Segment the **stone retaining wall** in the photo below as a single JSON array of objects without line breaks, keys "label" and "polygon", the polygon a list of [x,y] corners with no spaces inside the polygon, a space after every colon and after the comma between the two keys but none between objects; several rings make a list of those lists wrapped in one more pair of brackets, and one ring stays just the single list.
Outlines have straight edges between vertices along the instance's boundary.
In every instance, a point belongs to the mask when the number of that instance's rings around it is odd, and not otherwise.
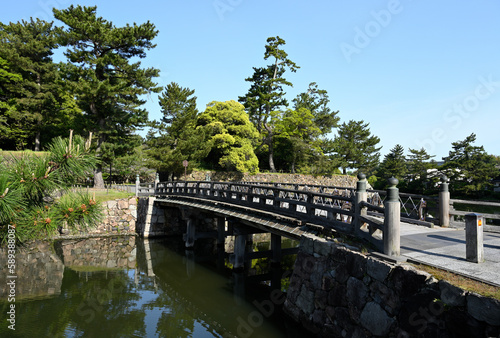
[{"label": "stone retaining wall", "polygon": [[66,237],[78,237],[108,235],[132,235],[136,234],[137,209],[138,201],[137,197],[113,200],[102,202],[102,207],[104,211],[104,220],[95,228],[87,228],[83,229],[79,228],[75,229],[63,229],[63,235]]},{"label": "stone retaining wall", "polygon": [[7,264],[8,253],[6,247],[0,248],[0,265],[2,273],[0,273],[0,299],[5,302],[9,294],[9,285],[6,283],[13,280],[8,278],[7,275],[14,275],[18,277],[15,280],[15,297],[16,301],[24,298],[49,297],[55,296],[60,294],[64,269],[64,265],[52,248],[49,242],[36,242],[28,245],[16,247],[15,260],[15,274],[8,273]]},{"label": "stone retaining wall", "polygon": [[118,236],[120,237],[94,238],[75,240],[69,240],[58,242],[56,245],[65,266],[75,270],[85,270],[90,267],[94,268],[109,269],[117,268],[122,269],[131,269],[136,267],[136,247],[135,236]]},{"label": "stone retaining wall", "polygon": [[114,237],[64,240],[57,241],[53,244],[47,241],[32,241],[16,247],[15,260],[15,273],[6,273],[8,253],[5,247],[0,247],[0,265],[5,273],[0,273],[0,299],[5,300],[10,296],[10,286],[6,283],[14,279],[6,277],[10,275],[15,275],[15,300],[53,297],[60,294],[65,267],[78,271],[103,271],[109,269],[132,269],[136,267],[136,236],[116,236]]},{"label": "stone retaining wall", "polygon": [[252,175],[233,172],[214,172],[208,171],[204,172],[200,171],[195,171],[188,175],[187,180],[199,181],[206,180],[207,176],[211,181],[238,181],[251,182],[274,183],[286,183],[299,184],[320,185],[346,187],[350,187],[354,188],[357,181],[357,178],[353,176],[341,175],[315,176],[311,175],[293,174],[263,173]]},{"label": "stone retaining wall", "polygon": [[500,337],[500,301],[481,296],[458,288],[445,281],[438,281],[430,275],[418,270],[407,264],[394,264],[372,256],[368,256],[326,240],[305,236],[301,239],[301,250],[298,255],[285,302],[285,311],[309,330],[323,337],[370,337],[379,336],[402,337]]}]

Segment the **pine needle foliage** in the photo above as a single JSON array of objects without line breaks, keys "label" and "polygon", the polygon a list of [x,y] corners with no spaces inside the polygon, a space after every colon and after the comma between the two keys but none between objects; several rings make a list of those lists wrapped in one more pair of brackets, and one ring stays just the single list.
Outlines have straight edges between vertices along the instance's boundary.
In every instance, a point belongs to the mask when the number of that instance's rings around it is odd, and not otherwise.
[{"label": "pine needle foliage", "polygon": [[57,225],[58,224],[70,228],[78,228],[81,230],[88,227],[96,226],[102,219],[103,212],[101,204],[96,202],[96,198],[87,193],[77,192],[73,192],[63,195],[58,203],[53,206],[51,215]]},{"label": "pine needle foliage", "polygon": [[83,178],[95,168],[97,159],[90,149],[91,138],[85,140],[79,136],[74,137],[70,130],[70,137],[66,139],[59,137],[52,141],[46,154],[25,153],[17,157],[13,156],[0,164],[0,242],[6,242],[9,227],[16,229],[15,233],[17,240],[21,242],[32,239],[39,239],[54,235],[63,227],[82,229],[89,226],[94,226],[102,219],[102,210],[95,200],[87,194],[69,193],[63,194],[62,198],[55,200],[51,197],[56,191],[65,193],[77,179]]}]

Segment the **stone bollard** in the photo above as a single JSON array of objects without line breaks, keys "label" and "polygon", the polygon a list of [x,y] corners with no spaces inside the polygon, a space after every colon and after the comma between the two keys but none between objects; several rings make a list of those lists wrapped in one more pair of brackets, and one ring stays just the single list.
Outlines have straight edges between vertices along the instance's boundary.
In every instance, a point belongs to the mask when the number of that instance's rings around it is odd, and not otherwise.
[{"label": "stone bollard", "polygon": [[483,234],[484,219],[483,215],[472,213],[465,216],[466,246],[466,260],[471,262],[478,263],[484,262]]},{"label": "stone bollard", "polygon": [[439,219],[441,227],[449,227],[450,223],[450,194],[448,188],[449,185],[447,176],[443,175],[441,178],[441,183],[439,195]]},{"label": "stone bollard", "polygon": [[384,204],[385,208],[383,236],[384,254],[391,256],[400,256],[400,218],[401,208],[399,200],[399,189],[395,187],[398,183],[397,178],[391,177],[388,181],[391,186],[387,190],[387,197]]}]

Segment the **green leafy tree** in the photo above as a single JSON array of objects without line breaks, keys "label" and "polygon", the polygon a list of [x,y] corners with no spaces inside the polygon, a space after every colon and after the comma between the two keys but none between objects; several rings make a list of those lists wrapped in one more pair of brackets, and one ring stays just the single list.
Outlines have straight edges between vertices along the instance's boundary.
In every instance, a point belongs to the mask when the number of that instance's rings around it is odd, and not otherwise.
[{"label": "green leafy tree", "polygon": [[317,144],[316,140],[321,131],[313,121],[314,116],[307,108],[299,108],[296,110],[288,109],[284,112],[273,112],[272,121],[276,133],[277,143],[281,145],[281,148],[285,150],[282,158],[285,158],[290,166],[291,172],[295,173],[297,163],[307,163],[307,160],[311,158],[315,152],[321,152]]},{"label": "green leafy tree", "polygon": [[269,168],[272,172],[276,171],[274,160],[274,127],[271,121],[271,112],[279,110],[279,108],[288,106],[283,86],[292,86],[292,83],[288,81],[284,78],[284,73],[288,70],[295,72],[300,67],[288,58],[288,54],[280,47],[286,42],[278,36],[276,37],[269,37],[265,47],[264,60],[273,59],[274,63],[265,67],[253,67],[254,71],[254,75],[244,80],[252,83],[248,92],[245,96],[239,97],[239,102],[243,104],[251,120],[255,125],[261,135],[263,140],[260,146],[266,146],[268,154]]},{"label": "green leafy tree", "polygon": [[315,124],[320,130],[322,135],[330,133],[332,129],[337,127],[340,119],[337,115],[340,111],[332,111],[328,106],[330,101],[326,90],[318,89],[317,83],[313,82],[309,84],[308,92],[300,93],[293,101],[295,110],[302,108],[308,109],[312,113],[313,117],[312,119]]},{"label": "green leafy tree", "polygon": [[404,149],[399,143],[393,148],[391,149],[389,153],[385,155],[384,159],[381,164],[378,171],[381,178],[383,178],[383,182],[392,177],[396,178],[402,183],[403,183],[408,170],[407,167],[406,158],[404,154]]},{"label": "green leafy tree", "polygon": [[429,175],[429,170],[437,167],[436,163],[432,159],[435,155],[429,155],[425,149],[421,148],[420,150],[414,149],[409,149],[409,154],[407,157],[407,166],[408,170],[407,181],[407,188],[410,192],[423,194],[428,192],[434,185],[433,182],[439,178],[431,178]]},{"label": "green leafy tree", "polygon": [[188,88],[184,88],[173,82],[169,84],[160,96],[159,101],[163,115],[160,121],[152,121],[147,141],[148,148],[147,152],[148,162],[148,166],[156,169],[162,176],[171,174],[178,175],[184,172],[182,164],[183,160],[188,160],[191,167],[196,166],[201,159],[205,147],[199,147],[203,142],[204,135],[200,132],[195,130],[198,113],[196,106],[196,96],[193,95],[195,91]]},{"label": "green leafy tree", "polygon": [[322,173],[325,174],[332,174],[338,172],[338,161],[327,155],[332,144],[332,140],[328,138],[328,134],[332,132],[333,129],[337,127],[340,119],[337,115],[339,111],[332,111],[328,106],[330,101],[326,90],[318,89],[317,83],[313,82],[309,84],[308,92],[300,93],[293,101],[295,110],[302,108],[308,109],[313,114],[312,121],[320,131],[314,138],[309,138],[308,141],[309,148],[314,150],[308,157],[304,159],[309,167],[309,173],[316,174]]},{"label": "green leafy tree", "polygon": [[212,102],[208,104],[206,110],[200,114],[197,124],[197,129],[202,130],[206,138],[207,149],[206,163],[214,168],[219,168],[231,171],[246,172],[258,172],[258,160],[254,152],[254,144],[258,138],[258,133],[256,129],[250,121],[248,116],[243,106],[234,100],[223,102]]},{"label": "green leafy tree", "polygon": [[369,123],[364,123],[364,120],[358,121],[351,120],[348,123],[344,123],[338,127],[337,134],[332,142],[330,150],[342,169],[344,175],[347,174],[347,169],[349,168],[363,171],[368,174],[376,167],[379,161],[381,147],[376,147],[380,140],[377,136],[372,135],[369,129]]},{"label": "green leafy tree", "polygon": [[476,140],[476,134],[473,133],[461,141],[452,142],[452,149],[447,157],[443,157],[444,162],[442,169],[450,179],[450,187],[452,190],[465,195],[478,196],[483,194],[487,189],[491,187],[491,180],[498,175],[498,169],[495,167],[496,161],[495,157],[486,153],[483,146],[474,146],[473,144]]},{"label": "green leafy tree", "polygon": [[[59,33],[61,45],[69,47],[65,52],[68,62],[62,68],[66,81],[70,83],[79,105],[85,113],[85,128],[97,134],[97,154],[101,153],[103,144],[111,137],[118,135],[131,135],[136,129],[145,125],[148,119],[147,111],[141,107],[145,102],[144,94],[162,91],[152,79],[159,76],[159,70],[154,68],[142,68],[140,62],[131,62],[135,58],[146,58],[146,51],[155,47],[152,41],[158,33],[153,24],[149,22],[139,25],[135,24],[117,28],[112,23],[96,15],[96,7],[71,6],[64,10],[53,9],[55,18],[67,25],[65,30],[59,29]],[[99,165],[94,176],[95,187],[103,187],[102,166]]]}]

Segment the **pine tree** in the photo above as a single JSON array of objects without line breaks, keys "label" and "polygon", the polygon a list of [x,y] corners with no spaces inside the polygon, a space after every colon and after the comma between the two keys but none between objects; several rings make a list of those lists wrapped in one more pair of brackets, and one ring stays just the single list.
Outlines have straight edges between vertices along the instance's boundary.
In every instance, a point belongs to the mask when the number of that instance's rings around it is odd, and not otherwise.
[{"label": "pine tree", "polygon": [[245,96],[239,97],[239,102],[243,104],[250,118],[250,120],[261,134],[263,139],[261,146],[266,145],[268,150],[269,167],[272,172],[276,171],[274,163],[274,129],[271,121],[271,112],[277,110],[281,107],[288,106],[288,102],[284,97],[285,93],[282,86],[292,86],[292,83],[286,80],[283,76],[287,69],[294,72],[300,67],[288,58],[288,54],[280,47],[286,42],[278,36],[268,38],[265,48],[264,61],[269,58],[274,59],[274,63],[265,67],[258,68],[254,67],[254,75],[244,80],[252,83],[248,92]]},{"label": "pine tree", "polygon": [[305,163],[316,152],[321,152],[316,138],[321,134],[321,129],[313,122],[314,118],[313,114],[306,108],[298,108],[297,110],[287,109],[286,112],[273,114],[273,123],[275,130],[278,145],[282,145],[285,157],[290,165],[291,172],[295,173],[297,163]]},{"label": "pine tree", "polygon": [[[58,122],[65,118],[66,101],[72,100],[61,91],[61,82],[59,78],[57,66],[52,60],[53,50],[57,45],[54,31],[52,24],[39,19],[32,19],[28,21],[6,24],[0,24],[1,50],[1,56],[9,62],[11,69],[22,77],[22,81],[18,82],[11,94],[11,98],[15,104],[15,108],[6,117],[9,121],[11,137],[17,140],[17,147],[23,148],[28,145],[33,145],[35,151],[41,150],[42,135],[49,141]],[[65,124],[65,131],[72,127]]]},{"label": "pine tree", "polygon": [[343,171],[343,174],[347,174],[347,168],[364,171],[367,174],[376,167],[379,161],[381,147],[375,147],[381,140],[376,136],[372,135],[368,127],[370,123],[364,123],[364,120],[358,121],[351,120],[347,123],[344,123],[338,127],[338,133],[333,140],[332,149],[335,159],[338,160]]},{"label": "pine tree", "polygon": [[[148,119],[148,112],[141,107],[145,102],[143,95],[152,92],[162,91],[151,79],[159,76],[159,70],[154,68],[141,68],[141,62],[131,63],[132,58],[146,58],[146,51],[155,47],[152,41],[158,33],[153,24],[149,22],[139,25],[135,24],[122,27],[115,27],[112,23],[96,15],[96,7],[71,6],[64,10],[53,9],[55,18],[63,22],[66,26],[65,30],[59,30],[61,45],[69,47],[65,53],[68,61],[63,70],[67,81],[71,82],[73,92],[77,97],[79,106],[85,111],[85,127],[97,135],[97,152],[100,153],[102,146],[107,139],[115,135],[131,135],[133,131],[145,125]],[[102,167],[98,167],[95,174],[94,181],[96,187],[103,187]]]},{"label": "pine tree", "polygon": [[384,158],[379,168],[380,177],[382,177],[385,181],[392,177],[397,178],[401,182],[403,181],[408,171],[407,166],[406,159],[404,153],[404,148],[398,143],[394,148],[392,148],[388,154]]},{"label": "pine tree", "polygon": [[491,187],[491,179],[495,178],[498,174],[498,169],[495,167],[496,161],[495,157],[486,153],[483,146],[474,146],[473,144],[476,140],[476,134],[473,133],[461,141],[452,142],[452,149],[447,157],[442,157],[445,162],[442,168],[446,173],[450,179],[451,183],[451,189],[460,193],[467,195],[477,196],[483,194],[485,190]]},{"label": "pine tree", "polygon": [[332,111],[328,106],[330,101],[326,90],[318,89],[318,85],[314,82],[309,84],[308,92],[300,93],[296,98],[292,100],[294,103],[294,109],[304,108],[309,110],[313,116],[313,121],[320,130],[322,135],[330,133],[334,127],[336,128],[340,119],[337,115],[340,111]]},{"label": "pine tree", "polygon": [[[294,104],[294,110],[307,109],[312,115],[311,122],[319,129],[319,133],[314,134],[314,137],[309,137],[303,140],[303,146],[301,150],[301,154],[304,161],[303,165],[307,166],[310,173],[333,173],[338,167],[338,163],[329,156],[325,155],[325,151],[329,148],[331,141],[327,136],[333,129],[337,127],[340,119],[337,115],[339,111],[332,111],[328,105],[330,101],[326,90],[318,89],[318,85],[314,82],[309,84],[307,92],[301,93],[293,100]],[[280,145],[286,144],[290,142],[282,142],[283,139],[280,139]]]},{"label": "pine tree", "polygon": [[426,190],[433,186],[431,178],[429,176],[429,169],[436,167],[436,163],[433,161],[431,161],[434,155],[429,155],[425,149],[421,148],[420,150],[413,149],[409,149],[409,154],[407,158],[408,176],[408,180],[407,187],[410,192],[418,193],[422,194],[426,193]]},{"label": "pine tree", "polygon": [[13,73],[10,69],[11,68],[7,60],[0,57],[0,148],[4,148],[1,146],[11,139],[12,128],[9,125],[9,118],[15,111],[15,104],[12,93],[18,85],[22,78],[20,74]]},{"label": "pine tree", "polygon": [[188,88],[184,88],[175,83],[169,83],[166,88],[159,98],[159,102],[163,116],[160,121],[152,121],[147,141],[148,148],[147,153],[149,166],[159,171],[162,176],[166,174],[181,174],[184,170],[182,164],[183,160],[188,160],[191,167],[199,162],[200,159],[198,155],[204,149],[202,140],[203,136],[195,129],[198,113],[196,106],[196,96],[193,95],[195,91]]}]

